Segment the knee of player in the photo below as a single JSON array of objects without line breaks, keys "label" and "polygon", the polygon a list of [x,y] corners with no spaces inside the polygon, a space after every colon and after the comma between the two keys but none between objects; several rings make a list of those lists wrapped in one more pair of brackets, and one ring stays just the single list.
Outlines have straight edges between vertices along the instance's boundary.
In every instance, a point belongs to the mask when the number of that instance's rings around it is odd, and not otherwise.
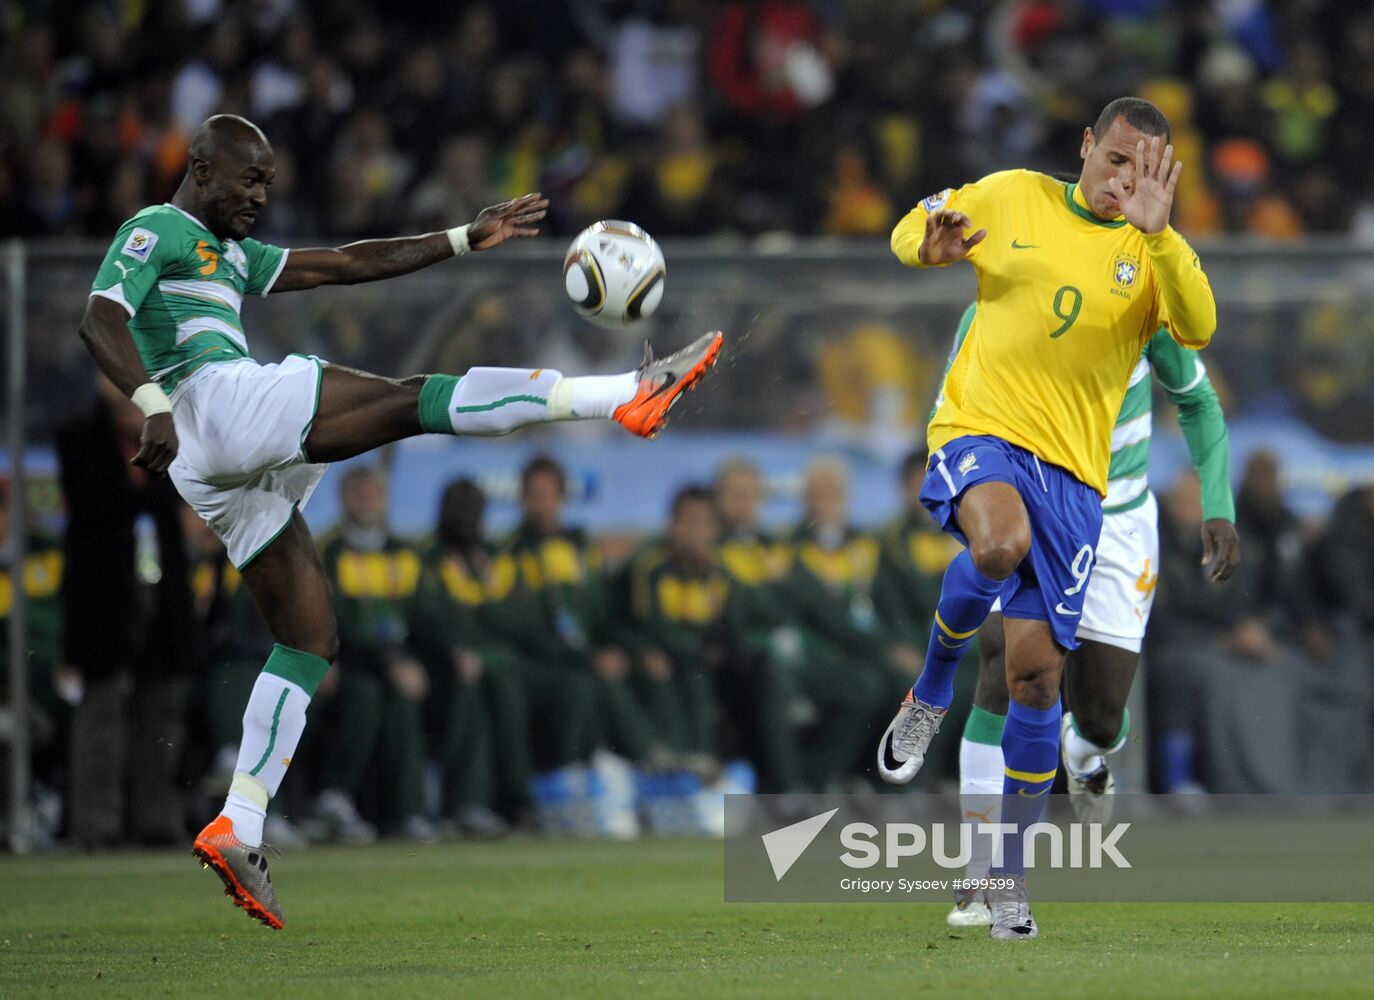
[{"label": "knee of player", "polygon": [[1059,680],[1058,661],[1052,662],[1045,660],[1034,660],[1007,667],[1007,683],[1011,698],[1023,703],[1052,702],[1058,696]]},{"label": "knee of player", "polygon": [[1074,720],[1076,727],[1083,738],[1096,746],[1109,747],[1116,741],[1123,723],[1122,710],[1104,705],[1081,705],[1075,704]]},{"label": "knee of player", "polygon": [[985,576],[998,580],[1006,579],[1012,575],[1028,553],[1030,546],[1030,538],[1019,530],[976,541],[970,548],[970,555],[977,570]]},{"label": "knee of player", "polygon": [[320,645],[320,652],[317,654],[327,661],[332,665],[336,664],[338,659],[340,648],[340,643],[338,637],[337,632],[332,632],[321,640]]}]

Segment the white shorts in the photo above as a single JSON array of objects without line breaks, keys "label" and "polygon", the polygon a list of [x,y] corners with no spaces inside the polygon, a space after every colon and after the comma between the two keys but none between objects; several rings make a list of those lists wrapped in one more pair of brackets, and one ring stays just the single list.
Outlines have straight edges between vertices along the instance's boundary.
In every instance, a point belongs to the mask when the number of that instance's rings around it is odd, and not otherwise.
[{"label": "white shorts", "polygon": [[1157,503],[1152,493],[1147,493],[1144,504],[1126,512],[1105,514],[1094,565],[1085,598],[1082,620],[1076,634],[1079,639],[1096,641],[1134,652],[1140,651],[1152,607],[1158,577],[1159,551]]},{"label": "white shorts", "polygon": [[313,357],[293,354],[277,365],[260,365],[250,360],[207,365],[172,392],[173,414],[180,448],[169,472],[180,494],[227,546],[229,560],[240,570],[283,531],[297,508],[305,505],[328,465],[308,463],[302,449],[318,408],[323,362]]}]

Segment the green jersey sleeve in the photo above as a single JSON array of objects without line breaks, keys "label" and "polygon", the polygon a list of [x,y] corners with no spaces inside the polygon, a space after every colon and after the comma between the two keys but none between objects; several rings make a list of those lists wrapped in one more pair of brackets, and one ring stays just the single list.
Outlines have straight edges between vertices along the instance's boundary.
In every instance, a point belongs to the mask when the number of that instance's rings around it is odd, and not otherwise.
[{"label": "green jersey sleeve", "polygon": [[1158,380],[1171,401],[1179,408],[1179,425],[1201,482],[1204,519],[1220,518],[1235,521],[1235,508],[1230,479],[1229,437],[1221,405],[1198,352],[1182,348],[1162,329],[1147,344],[1146,355]]},{"label": "green jersey sleeve", "polygon": [[248,261],[247,283],[245,290],[247,294],[264,296],[268,294],[286,264],[288,253],[287,249],[249,238],[238,241]]},{"label": "green jersey sleeve", "polygon": [[976,310],[976,303],[971,303],[963,313],[957,328],[953,345],[948,355],[936,399],[928,416],[928,422],[933,419],[943,400],[945,380],[966,338],[974,318]]},{"label": "green jersey sleeve", "polygon": [[131,317],[135,315],[150,291],[155,288],[160,274],[177,253],[179,233],[171,231],[177,228],[175,221],[154,213],[140,213],[121,227],[103,260],[92,284],[91,295],[110,299],[120,304]]}]

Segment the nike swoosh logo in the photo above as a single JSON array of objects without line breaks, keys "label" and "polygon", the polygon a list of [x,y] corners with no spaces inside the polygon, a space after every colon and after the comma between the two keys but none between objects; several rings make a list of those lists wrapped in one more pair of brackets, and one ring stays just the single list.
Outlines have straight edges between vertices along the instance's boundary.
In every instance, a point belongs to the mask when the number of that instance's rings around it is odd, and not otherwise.
[{"label": "nike swoosh logo", "polygon": [[1055,609],[1056,613],[1066,616],[1075,616],[1080,614],[1081,612],[1072,610],[1067,608],[1061,602],[1056,605]]},{"label": "nike swoosh logo", "polygon": [[654,390],[646,399],[652,399],[674,385],[677,380],[675,373],[668,371],[663,374],[664,381],[658,386]]},{"label": "nike swoosh logo", "polygon": [[961,644],[952,644],[946,641],[943,636],[937,633],[936,637],[940,644],[947,648],[947,649],[956,650],[963,648]]},{"label": "nike swoosh logo", "polygon": [[1014,238],[1010,246],[1014,249],[1031,249],[1040,248],[1040,245],[1021,244]]},{"label": "nike swoosh logo", "polygon": [[1037,792],[1029,793],[1024,788],[1018,789],[1018,795],[1022,797],[1032,798],[1041,796],[1046,794],[1050,790],[1049,786]]}]

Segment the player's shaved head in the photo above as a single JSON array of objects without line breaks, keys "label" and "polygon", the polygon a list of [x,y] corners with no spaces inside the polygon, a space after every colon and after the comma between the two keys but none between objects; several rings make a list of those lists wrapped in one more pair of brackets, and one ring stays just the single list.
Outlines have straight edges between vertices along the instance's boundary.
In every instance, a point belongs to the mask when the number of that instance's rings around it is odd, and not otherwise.
[{"label": "player's shaved head", "polygon": [[230,114],[219,114],[211,117],[201,124],[192,135],[189,150],[190,159],[216,163],[233,153],[241,155],[247,152],[270,151],[271,147],[262,131],[254,124],[241,116]]},{"label": "player's shaved head", "polygon": [[187,174],[173,199],[173,204],[199,219],[218,237],[242,239],[247,236],[268,200],[267,194],[275,169],[273,151],[262,131],[247,119],[231,114],[219,114],[208,119],[195,130],[189,145]]}]

